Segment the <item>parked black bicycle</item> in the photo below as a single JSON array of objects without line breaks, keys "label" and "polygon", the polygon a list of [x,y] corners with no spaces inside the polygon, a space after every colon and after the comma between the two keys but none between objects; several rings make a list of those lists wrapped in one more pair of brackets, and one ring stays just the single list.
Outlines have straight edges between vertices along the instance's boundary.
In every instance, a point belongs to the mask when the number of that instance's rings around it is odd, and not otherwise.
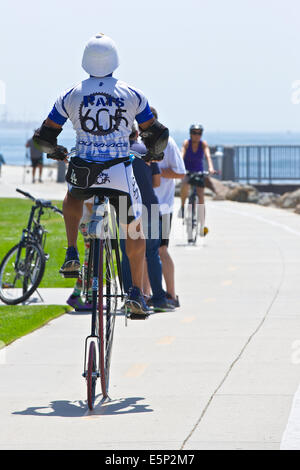
[{"label": "parked black bicycle", "polygon": [[36,199],[30,194],[19,189],[15,190],[34,202],[28,220],[27,227],[23,230],[20,242],[9,250],[2,260],[0,267],[0,299],[5,303],[9,305],[15,305],[23,302],[29,298],[38,287],[42,279],[45,269],[46,262],[49,257],[44,251],[47,231],[41,223],[41,219],[46,210],[51,210],[62,215],[62,211],[53,205],[51,201],[42,199]]}]

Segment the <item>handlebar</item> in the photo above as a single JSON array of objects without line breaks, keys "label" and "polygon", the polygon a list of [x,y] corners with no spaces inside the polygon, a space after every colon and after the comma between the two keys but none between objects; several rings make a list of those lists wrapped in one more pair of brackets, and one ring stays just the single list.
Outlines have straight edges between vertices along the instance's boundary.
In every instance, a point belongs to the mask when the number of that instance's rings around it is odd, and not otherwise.
[{"label": "handlebar", "polygon": [[41,206],[45,208],[50,209],[54,212],[56,212],[60,214],[61,215],[63,215],[63,213],[60,209],[53,205],[52,206],[52,202],[50,200],[38,199],[34,198],[30,193],[23,191],[18,188],[16,188],[16,191],[21,194],[35,202],[37,206]]},{"label": "handlebar", "polygon": [[[118,158],[116,162],[115,161],[113,166],[119,163],[133,162],[134,158],[138,158],[144,160],[145,160],[146,154],[141,154],[135,151],[131,150],[130,149],[129,155],[125,157]],[[65,156],[65,158],[61,160],[64,161],[69,162],[71,158],[77,156],[77,153],[76,148],[72,148]],[[46,156],[48,157],[46,158],[52,158],[50,157]]]},{"label": "handlebar", "polygon": [[128,157],[130,161],[131,159],[131,162],[134,158],[138,158],[144,160],[144,156],[145,158],[146,154],[141,154],[135,151],[132,150],[131,149]]},{"label": "handlebar", "polygon": [[35,198],[28,193],[23,191],[18,188],[16,188],[16,191],[22,194],[26,197],[34,201],[35,201]]},{"label": "handlebar", "polygon": [[204,176],[208,176],[212,173],[211,172],[207,171],[195,171],[197,172],[191,171],[187,171],[187,175],[195,175]]}]

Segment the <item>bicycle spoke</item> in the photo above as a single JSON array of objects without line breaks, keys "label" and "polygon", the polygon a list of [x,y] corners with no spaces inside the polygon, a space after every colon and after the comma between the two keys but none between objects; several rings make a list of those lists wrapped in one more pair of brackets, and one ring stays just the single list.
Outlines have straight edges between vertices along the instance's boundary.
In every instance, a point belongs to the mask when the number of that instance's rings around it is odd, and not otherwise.
[{"label": "bicycle spoke", "polygon": [[0,297],[3,302],[13,305],[22,302],[31,296],[38,286],[42,278],[45,267],[45,259],[42,250],[38,244],[28,243],[24,245],[17,245],[10,250],[4,258],[0,267]]},{"label": "bicycle spoke", "polygon": [[106,283],[106,299],[107,303],[106,308],[106,327],[105,350],[105,371],[107,386],[109,382],[109,374],[113,340],[115,321],[116,317],[117,301],[117,276],[116,272],[114,259],[111,245],[111,241],[108,237],[105,244],[106,256],[106,271],[105,275]]},{"label": "bicycle spoke", "polygon": [[[93,226],[90,234],[91,238],[90,254],[88,262],[87,273],[87,277],[89,280],[91,270],[93,269],[92,282],[92,322],[91,337],[97,338],[97,350],[99,354],[98,369],[100,378],[102,394],[105,399],[108,395],[109,381],[109,374],[116,314],[118,295],[118,278],[114,251],[112,247],[111,233],[107,215],[108,209],[108,205],[105,203],[104,211],[100,211],[106,215],[101,219],[94,218],[101,225],[97,227]],[[92,401],[88,397],[89,406]],[[97,212],[98,205],[96,205],[95,211]]]}]

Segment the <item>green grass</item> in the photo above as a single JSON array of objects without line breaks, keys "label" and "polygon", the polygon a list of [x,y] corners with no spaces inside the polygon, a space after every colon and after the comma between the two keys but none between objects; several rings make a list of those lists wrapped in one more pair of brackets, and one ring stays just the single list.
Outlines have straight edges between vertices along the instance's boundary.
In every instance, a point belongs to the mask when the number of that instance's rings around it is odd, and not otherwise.
[{"label": "green grass", "polygon": [[[45,213],[40,221],[48,231],[45,250],[50,256],[46,264],[45,274],[39,287],[74,287],[75,279],[63,279],[58,272],[65,258],[65,248],[67,245],[63,218],[59,215],[49,210],[45,210]],[[0,222],[0,261],[10,248],[19,242],[23,228],[26,227],[32,203],[30,200],[23,199],[0,198],[0,211],[1,215]],[[81,258],[81,262],[83,262],[84,251],[83,238],[79,232],[78,243]],[[62,201],[53,201],[53,204],[60,208],[62,207]]]},{"label": "green grass", "polygon": [[53,319],[73,309],[66,306],[57,306],[0,306],[0,341],[7,345],[13,341],[23,336],[44,325]]}]

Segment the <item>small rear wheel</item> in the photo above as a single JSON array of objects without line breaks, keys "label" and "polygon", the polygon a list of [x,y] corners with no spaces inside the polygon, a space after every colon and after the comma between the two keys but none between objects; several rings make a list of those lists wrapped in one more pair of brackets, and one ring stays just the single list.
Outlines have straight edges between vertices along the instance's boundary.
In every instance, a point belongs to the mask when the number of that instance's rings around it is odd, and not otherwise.
[{"label": "small rear wheel", "polygon": [[97,366],[96,349],[95,342],[91,341],[89,348],[88,362],[88,366],[86,378],[87,382],[87,394],[88,406],[90,410],[92,410],[94,406],[97,375]]}]

